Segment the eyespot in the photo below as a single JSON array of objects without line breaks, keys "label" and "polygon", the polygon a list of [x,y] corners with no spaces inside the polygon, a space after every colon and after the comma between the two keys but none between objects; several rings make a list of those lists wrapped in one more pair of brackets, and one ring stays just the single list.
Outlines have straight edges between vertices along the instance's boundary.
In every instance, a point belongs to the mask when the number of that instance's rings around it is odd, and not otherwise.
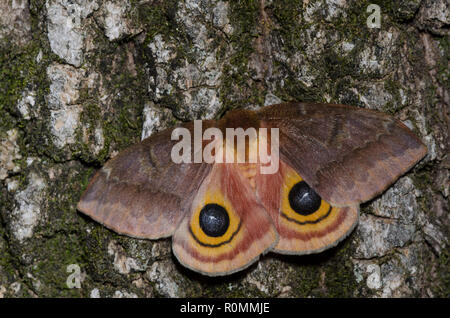
[{"label": "eyespot", "polygon": [[199,223],[200,227],[207,236],[214,237],[219,237],[224,235],[227,231],[230,223],[230,219],[228,214],[225,208],[217,204],[206,204],[201,210],[199,216]]},{"label": "eyespot", "polygon": [[216,248],[230,244],[241,229],[241,220],[230,201],[224,197],[220,190],[216,189],[211,189],[206,192],[193,208],[194,210],[190,220],[189,229],[193,239],[201,246],[209,248]]},{"label": "eyespot", "polygon": [[282,194],[281,201],[280,214],[284,222],[291,223],[291,225],[299,226],[303,227],[321,222],[329,218],[329,216],[333,214],[335,209],[327,202],[321,198],[319,194],[306,183],[298,173],[291,168],[287,167],[283,167],[283,183],[281,192]]},{"label": "eyespot", "polygon": [[320,196],[304,181],[300,181],[293,186],[290,191],[288,197],[289,203],[291,208],[297,213],[304,216],[309,215],[315,212],[320,208],[322,200]]}]

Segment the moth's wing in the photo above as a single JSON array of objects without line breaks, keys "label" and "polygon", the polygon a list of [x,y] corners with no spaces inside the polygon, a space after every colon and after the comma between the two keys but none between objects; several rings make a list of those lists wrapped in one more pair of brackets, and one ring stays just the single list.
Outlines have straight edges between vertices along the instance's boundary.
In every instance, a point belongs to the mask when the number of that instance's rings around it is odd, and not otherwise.
[{"label": "moth's wing", "polygon": [[418,162],[427,152],[425,145],[403,124],[391,116],[375,111],[343,105],[302,103],[286,103],[263,108],[258,113],[262,127],[279,128],[280,142],[280,158],[291,167],[323,198],[335,206],[350,206],[369,200],[383,191],[398,178]]},{"label": "moth's wing", "polygon": [[[181,263],[192,270],[211,276],[226,275],[246,268],[258,259],[260,255],[270,250],[277,242],[278,236],[270,217],[256,196],[253,188],[241,172],[238,164],[220,164],[216,163],[211,173],[204,181],[194,200],[189,214],[185,217],[173,236],[172,245],[174,254]],[[216,237],[206,234],[200,224],[200,215],[202,208],[209,204],[217,204],[225,209],[229,217],[229,224],[224,233]]]},{"label": "moth's wing", "polygon": [[308,215],[302,215],[293,210],[289,201],[289,193],[293,187],[295,185],[303,180],[299,174],[285,163],[281,160],[278,172],[273,174],[263,174],[257,173],[255,180],[257,192],[259,198],[273,220],[274,225],[279,236],[279,241],[272,251],[283,254],[308,254],[320,252],[336,245],[347,236],[348,236],[357,224],[359,213],[359,205],[354,205],[343,207],[336,207],[331,205],[322,199],[319,208],[315,212]]},{"label": "moth's wing", "polygon": [[[109,228],[119,233],[134,237],[154,239],[171,236],[179,224],[191,202],[193,196],[212,167],[207,164],[174,164],[171,158],[171,150],[173,145],[179,141],[171,141],[172,128],[153,135],[139,143],[128,148],[106,163],[103,168],[99,170],[90,182],[77,207],[80,211]],[[192,123],[183,126],[192,132],[193,128]]]}]

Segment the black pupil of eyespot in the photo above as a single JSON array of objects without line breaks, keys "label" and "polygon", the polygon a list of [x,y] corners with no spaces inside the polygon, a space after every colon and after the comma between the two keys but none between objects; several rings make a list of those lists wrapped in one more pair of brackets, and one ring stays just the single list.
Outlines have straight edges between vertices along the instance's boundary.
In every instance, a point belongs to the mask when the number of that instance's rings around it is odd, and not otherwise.
[{"label": "black pupil of eyespot", "polygon": [[302,181],[293,186],[289,193],[289,202],[292,209],[296,212],[302,215],[308,215],[313,213],[317,211],[321,204],[321,197],[311,188],[309,186],[306,182]]},{"label": "black pupil of eyespot", "polygon": [[229,217],[227,211],[221,206],[217,204],[207,204],[201,209],[199,217],[199,223],[201,228],[206,235],[213,237],[217,237],[221,236],[226,233],[229,226]]}]

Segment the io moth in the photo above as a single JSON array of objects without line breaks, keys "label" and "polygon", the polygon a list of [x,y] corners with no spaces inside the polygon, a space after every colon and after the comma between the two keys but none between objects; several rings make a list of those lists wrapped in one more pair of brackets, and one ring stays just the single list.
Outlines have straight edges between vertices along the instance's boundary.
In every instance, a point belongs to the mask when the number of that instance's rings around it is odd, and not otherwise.
[{"label": "io moth", "polygon": [[[202,132],[213,127],[225,133],[227,128],[278,128],[279,168],[274,174],[262,174],[260,168],[261,162],[252,163],[206,162],[174,163],[170,154],[177,140],[172,140],[173,128],[156,133],[120,153],[104,165],[91,180],[78,205],[79,210],[113,231],[136,238],[153,239],[172,237],[172,250],[179,262],[192,270],[211,276],[226,275],[244,269],[256,261],[262,255],[269,252],[301,255],[321,252],[334,246],[348,235],[357,224],[360,204],[377,196],[419,161],[428,152],[423,143],[400,121],[383,113],[345,105],[304,103],[285,103],[265,107],[256,111],[240,109],[229,111],[222,119],[203,121]],[[246,158],[254,151],[255,145],[245,144]],[[192,132],[194,127],[191,121],[180,126]],[[230,148],[224,140],[220,145],[224,148]],[[201,147],[206,147],[209,143],[204,141]]]}]

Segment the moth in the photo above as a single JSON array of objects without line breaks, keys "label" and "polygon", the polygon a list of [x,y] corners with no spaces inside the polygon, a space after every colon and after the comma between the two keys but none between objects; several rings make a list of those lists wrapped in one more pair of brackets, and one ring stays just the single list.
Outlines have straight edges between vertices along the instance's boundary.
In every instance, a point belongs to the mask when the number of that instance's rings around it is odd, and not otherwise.
[{"label": "moth", "polygon": [[[206,120],[202,122],[202,133],[212,127],[225,133],[228,128],[278,128],[278,154],[270,153],[280,162],[277,171],[269,174],[261,173],[262,162],[173,162],[172,149],[179,141],[172,138],[174,127],[155,134],[123,151],[106,163],[94,176],[82,196],[77,209],[115,232],[136,238],[153,239],[172,237],[172,250],[179,262],[190,269],[210,276],[227,275],[248,267],[262,255],[269,252],[301,255],[321,252],[336,245],[351,233],[358,221],[360,204],[377,196],[417,163],[426,154],[427,149],[417,136],[398,120],[386,114],[366,109],[336,104],[298,103],[284,103],[265,107],[255,111],[241,109],[229,111],[219,120]],[[213,142],[227,151],[234,147],[223,140],[213,138],[209,141],[202,140],[202,150]],[[245,159],[257,148],[254,143],[245,143]],[[194,124],[190,122],[179,126],[194,134]]]}]

